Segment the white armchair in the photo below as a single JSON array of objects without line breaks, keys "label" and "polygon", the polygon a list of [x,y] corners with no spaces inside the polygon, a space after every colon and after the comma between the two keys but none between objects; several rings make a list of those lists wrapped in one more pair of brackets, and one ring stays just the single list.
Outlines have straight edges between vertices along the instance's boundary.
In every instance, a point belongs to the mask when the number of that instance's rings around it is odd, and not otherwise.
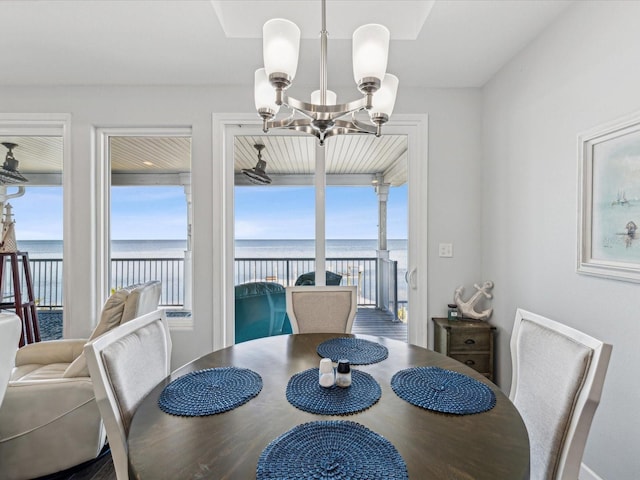
[{"label": "white armchair", "polygon": [[2,468],[2,478],[9,480],[29,479],[62,471],[97,457],[105,444],[106,436],[102,420],[95,399],[94,391],[83,349],[85,344],[113,328],[134,318],[157,309],[161,292],[161,282],[153,281],[145,284],[126,287],[115,292],[104,305],[100,320],[89,339],[73,340],[66,339],[29,344],[18,350],[14,367],[8,386],[4,402],[0,409],[0,464]]},{"label": "white armchair", "polygon": [[17,315],[10,313],[0,313],[0,407],[2,404],[4,396],[9,380],[10,374],[14,365],[15,353],[18,347],[19,341],[21,334],[21,329],[22,323]]}]

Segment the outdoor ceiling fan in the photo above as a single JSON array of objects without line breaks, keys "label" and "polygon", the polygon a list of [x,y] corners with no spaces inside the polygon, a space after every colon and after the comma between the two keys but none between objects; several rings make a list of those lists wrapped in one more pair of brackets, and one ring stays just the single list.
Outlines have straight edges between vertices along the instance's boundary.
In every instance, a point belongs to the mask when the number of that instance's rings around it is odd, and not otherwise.
[{"label": "outdoor ceiling fan", "polygon": [[242,169],[242,173],[246,175],[251,183],[259,185],[266,185],[271,184],[272,180],[265,172],[266,166],[266,161],[263,160],[261,152],[266,146],[262,144],[255,144],[254,147],[258,153],[257,157],[258,159],[257,163],[255,167],[251,169]]},{"label": "outdoor ceiling fan", "polygon": [[0,170],[0,184],[16,184],[29,182],[18,170],[19,161],[14,158],[12,150],[19,145],[9,142],[2,142],[2,145],[6,147],[8,150],[5,161]]}]

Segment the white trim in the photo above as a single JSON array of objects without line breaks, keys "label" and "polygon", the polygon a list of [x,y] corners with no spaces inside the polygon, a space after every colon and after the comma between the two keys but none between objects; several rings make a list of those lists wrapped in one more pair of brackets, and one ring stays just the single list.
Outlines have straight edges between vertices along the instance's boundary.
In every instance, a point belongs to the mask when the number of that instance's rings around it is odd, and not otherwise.
[{"label": "white trim", "polygon": [[408,290],[409,311],[408,334],[408,342],[428,349],[428,325],[426,321],[428,309],[428,287],[427,283],[428,273],[428,217],[428,116],[424,114],[394,114],[393,121],[385,125],[383,133],[392,134],[404,134],[408,135],[407,156],[408,200],[407,204],[408,212],[408,247],[407,274],[413,278]]},{"label": "white trim", "polygon": [[[67,113],[1,113],[0,118],[0,135],[7,136],[62,136],[62,143],[63,156],[62,171],[67,173],[62,176],[63,198],[63,304],[67,310],[66,318],[73,318],[72,293],[68,264],[73,255],[73,251],[71,247],[71,230],[70,213],[72,208],[71,183],[71,114]],[[63,322],[63,336],[68,337],[70,333],[69,323]]]},{"label": "white trim", "polygon": [[[218,256],[213,255],[211,266],[214,273],[213,286],[213,323],[212,330],[214,350],[234,344],[234,330],[233,319],[234,297],[232,273],[234,269],[234,240],[233,197],[234,177],[232,157],[234,135],[260,135],[262,124],[257,114],[214,113],[212,117],[213,139],[213,152],[217,152],[213,159],[212,188],[214,193],[213,206],[213,252],[218,252]],[[427,249],[423,247],[428,244],[427,229],[427,193],[428,116],[421,114],[395,114],[392,121],[384,127],[385,134],[404,134],[408,136],[407,166],[409,175],[408,224],[408,270],[415,269],[416,289],[409,289],[410,320],[408,327],[408,343],[415,344],[426,348],[428,344],[427,316]],[[278,131],[278,135],[301,135],[296,132]]]},{"label": "white trim", "polygon": [[[111,271],[110,250],[110,207],[111,171],[109,139],[116,136],[175,137],[192,137],[192,126],[144,127],[103,127],[95,126],[92,130],[92,142],[94,146],[92,160],[92,176],[95,181],[91,199],[95,205],[92,217],[93,230],[95,234],[95,243],[93,247],[93,259],[95,267],[94,290],[94,306],[93,311],[100,312],[104,303],[109,296]],[[170,328],[185,329],[193,326],[193,316],[188,319],[169,319]],[[96,324],[97,318],[92,319],[92,325]]]},{"label": "white trim", "polygon": [[599,476],[592,470],[586,465],[583,463],[581,463],[580,471],[579,476],[579,480],[604,480],[603,478]]}]

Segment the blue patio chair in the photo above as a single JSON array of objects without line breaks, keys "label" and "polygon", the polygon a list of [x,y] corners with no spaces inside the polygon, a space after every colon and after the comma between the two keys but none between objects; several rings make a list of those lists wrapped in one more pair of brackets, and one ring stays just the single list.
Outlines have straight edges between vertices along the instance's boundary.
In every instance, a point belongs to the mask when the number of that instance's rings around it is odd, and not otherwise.
[{"label": "blue patio chair", "polygon": [[[295,283],[295,286],[315,285],[315,272],[310,272],[302,274],[298,277]],[[342,279],[342,275],[332,272],[326,271],[326,286],[336,285],[334,286],[340,285]]]},{"label": "blue patio chair", "polygon": [[276,335],[292,333],[291,327],[286,312],[286,303],[285,289],[281,284],[270,282],[251,282],[235,286],[235,342],[238,343],[258,338]]}]

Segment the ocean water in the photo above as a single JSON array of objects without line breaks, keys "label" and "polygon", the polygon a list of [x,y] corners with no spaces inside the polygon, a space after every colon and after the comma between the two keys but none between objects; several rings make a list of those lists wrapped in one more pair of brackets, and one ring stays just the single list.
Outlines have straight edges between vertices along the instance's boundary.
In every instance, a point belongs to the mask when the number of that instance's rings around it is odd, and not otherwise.
[{"label": "ocean water", "polygon": [[[312,258],[315,254],[315,240],[288,240],[235,240],[235,257],[240,258],[276,258],[280,257],[295,258]],[[182,257],[186,248],[186,240],[114,240],[112,244],[112,257],[117,258],[133,258],[156,257],[167,258]],[[377,241],[372,239],[336,240],[329,239],[326,246],[326,257],[333,258],[375,257],[376,253]],[[19,251],[29,252],[30,258],[62,258],[63,242],[59,240],[18,240]],[[398,267],[406,269],[407,255],[407,240],[388,240],[388,246],[391,259],[398,261]]]},{"label": "ocean water", "polygon": [[[287,258],[313,258],[315,254],[315,240],[288,240],[235,240],[235,255],[236,259]],[[115,240],[112,244],[112,258],[117,259],[152,258],[183,258],[187,240]],[[372,239],[338,240],[326,240],[326,258],[376,258],[377,240]],[[63,242],[59,240],[19,240],[18,245],[19,251],[28,252],[31,260],[46,259],[62,259]],[[398,298],[402,301],[407,299],[406,283],[404,279],[407,268],[407,240],[388,240],[388,246],[391,260],[397,261],[398,273]],[[56,281],[61,292],[61,277]],[[367,277],[366,281],[370,282],[374,280]]]}]

